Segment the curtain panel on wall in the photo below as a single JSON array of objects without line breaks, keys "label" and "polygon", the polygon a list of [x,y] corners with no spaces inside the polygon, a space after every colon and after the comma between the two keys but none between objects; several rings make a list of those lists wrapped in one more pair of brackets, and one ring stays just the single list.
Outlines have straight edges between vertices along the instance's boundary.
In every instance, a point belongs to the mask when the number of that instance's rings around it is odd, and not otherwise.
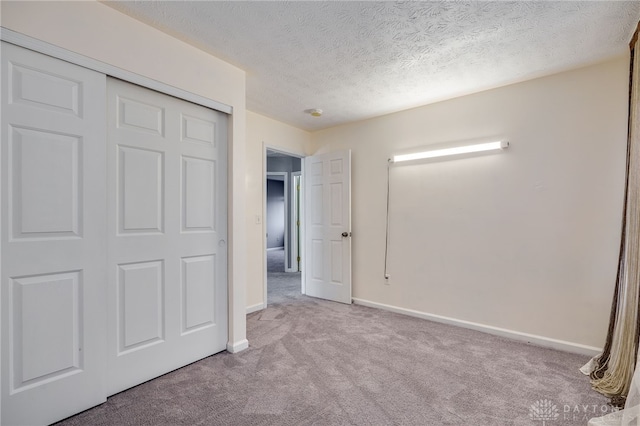
[{"label": "curtain panel on wall", "polygon": [[[626,189],[619,263],[607,337],[602,354],[594,359],[585,367],[590,372],[592,387],[599,392],[611,398],[613,405],[622,406],[630,392],[634,371],[639,375],[636,366],[638,350],[640,323],[639,307],[640,279],[640,107],[640,54],[637,29],[630,43],[631,53],[631,69],[629,107],[629,125],[627,154]],[[635,381],[634,388],[640,387],[640,376]]]}]

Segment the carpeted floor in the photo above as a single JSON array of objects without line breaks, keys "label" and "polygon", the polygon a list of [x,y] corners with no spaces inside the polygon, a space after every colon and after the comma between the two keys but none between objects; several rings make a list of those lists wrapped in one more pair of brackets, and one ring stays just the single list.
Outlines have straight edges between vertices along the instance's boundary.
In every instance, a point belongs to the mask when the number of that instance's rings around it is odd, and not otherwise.
[{"label": "carpeted floor", "polygon": [[289,273],[285,272],[285,263],[284,249],[281,250],[271,250],[267,251],[267,277],[268,303],[269,307],[273,303],[278,303],[286,300],[289,295],[293,296],[301,294],[301,273]]},{"label": "carpeted floor", "polygon": [[267,250],[267,272],[270,273],[276,272],[277,273],[285,273],[285,255],[284,248],[281,249],[273,249]]},{"label": "carpeted floor", "polygon": [[590,389],[589,380],[578,371],[588,357],[537,347],[473,331],[355,305],[343,305],[300,295],[299,274],[281,274],[268,284],[269,308],[247,316],[248,349],[235,355],[223,352],[111,397],[102,405],[66,420],[61,425],[408,425],[544,425],[585,425],[588,419],[608,409],[605,398]]}]

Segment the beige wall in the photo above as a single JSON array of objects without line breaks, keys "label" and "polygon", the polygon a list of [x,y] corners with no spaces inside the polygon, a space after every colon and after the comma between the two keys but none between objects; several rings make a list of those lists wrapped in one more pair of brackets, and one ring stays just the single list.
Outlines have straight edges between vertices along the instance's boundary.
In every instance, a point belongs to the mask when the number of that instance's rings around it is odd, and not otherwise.
[{"label": "beige wall", "polygon": [[247,262],[249,266],[247,274],[247,307],[250,311],[262,308],[266,300],[264,276],[265,272],[265,240],[266,230],[263,218],[264,178],[266,171],[264,161],[265,147],[267,147],[302,156],[311,154],[310,150],[311,134],[307,132],[252,112],[247,111],[246,182],[247,206],[246,224],[247,230]]},{"label": "beige wall", "polygon": [[[320,152],[352,148],[353,258],[353,297],[363,300],[592,347],[603,346],[617,265],[623,195],[626,141],[628,57],[604,63],[311,134],[315,151]],[[383,274],[385,238],[385,200],[387,159],[395,153],[426,145],[487,138],[506,138],[512,145],[504,154],[410,165],[396,165],[391,168],[390,282],[386,286]]]},{"label": "beige wall", "polygon": [[[230,179],[230,281],[230,344],[245,339],[245,309],[264,304],[264,222],[262,218],[264,144],[300,155],[346,148],[353,149],[353,293],[355,298],[590,346],[601,346],[604,337],[618,251],[626,134],[627,58],[485,92],[312,134],[245,110],[245,72],[96,2],[2,2],[2,26],[233,107]],[[394,153],[429,144],[485,138],[503,136],[512,142],[508,152],[498,155],[417,165],[395,166],[391,171],[392,185],[390,283],[385,286],[383,277],[386,159]]]},{"label": "beige wall", "polygon": [[241,347],[246,344],[246,295],[245,282],[246,276],[245,191],[245,72],[233,66],[97,2],[3,2],[1,4],[1,23],[3,27],[129,71],[233,107],[229,152],[229,183],[230,187],[229,218],[229,259],[230,299],[229,344],[234,347]]}]

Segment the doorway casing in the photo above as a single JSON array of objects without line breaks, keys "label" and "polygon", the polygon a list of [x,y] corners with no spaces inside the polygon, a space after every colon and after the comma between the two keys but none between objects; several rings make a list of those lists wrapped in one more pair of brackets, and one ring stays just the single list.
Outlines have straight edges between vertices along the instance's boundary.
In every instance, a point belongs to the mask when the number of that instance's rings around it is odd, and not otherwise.
[{"label": "doorway casing", "polygon": [[[262,158],[263,160],[263,175],[262,224],[262,231],[263,275],[263,301],[262,306],[258,305],[251,311],[255,311],[267,308],[267,293],[268,289],[267,284],[267,240],[266,235],[267,219],[267,196],[266,192],[267,180],[269,173],[273,173],[279,175],[283,173],[275,172],[267,172],[267,152],[271,151],[288,156],[297,158],[304,159],[305,154],[299,152],[295,152],[281,147],[263,142]],[[300,219],[304,217],[304,195],[301,190],[299,197],[301,201],[299,215]],[[302,244],[299,249],[301,259],[300,264],[304,270],[305,259],[304,245]],[[285,225],[285,269],[286,267],[286,257],[288,253],[287,242],[289,229]],[[301,274],[301,293],[305,295],[305,279],[303,274]],[[289,183],[285,177],[285,198],[290,199],[287,188]],[[300,226],[300,240],[304,242],[304,226]],[[301,161],[301,169],[300,176],[304,176],[304,161]]]}]

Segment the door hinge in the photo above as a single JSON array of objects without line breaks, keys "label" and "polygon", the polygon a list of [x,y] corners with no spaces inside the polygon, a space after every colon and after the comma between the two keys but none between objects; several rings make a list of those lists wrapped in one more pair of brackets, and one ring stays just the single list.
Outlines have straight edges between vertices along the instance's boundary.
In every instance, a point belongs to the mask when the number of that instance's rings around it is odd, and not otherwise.
[{"label": "door hinge", "polygon": [[301,257],[299,255],[297,258],[297,262],[300,262],[301,261]]},{"label": "door hinge", "polygon": [[296,222],[297,226],[300,226],[300,221],[298,221]]}]

